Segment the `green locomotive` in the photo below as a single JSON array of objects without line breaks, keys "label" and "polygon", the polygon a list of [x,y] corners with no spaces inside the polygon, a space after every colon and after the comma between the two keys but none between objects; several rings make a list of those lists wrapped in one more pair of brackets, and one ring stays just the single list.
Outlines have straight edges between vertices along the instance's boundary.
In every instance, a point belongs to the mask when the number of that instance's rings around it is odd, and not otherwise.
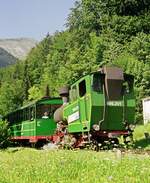
[{"label": "green locomotive", "polygon": [[65,87],[60,90],[60,94],[63,100],[63,104],[60,108],[55,111],[54,117],[55,121],[62,124],[62,130],[65,126],[67,132],[64,133],[68,134],[72,139],[72,145],[76,147],[92,141],[92,142],[97,143],[107,140],[113,139],[118,143],[118,137],[123,135],[125,143],[126,141],[126,137],[131,136],[132,138],[132,127],[134,123],[135,109],[135,100],[133,86],[134,81],[134,77],[131,75],[123,73],[123,70],[117,67],[104,67],[98,71],[87,75],[81,78],[70,86],[70,90]]},{"label": "green locomotive", "polygon": [[34,144],[38,142],[43,142],[43,143],[49,140],[52,140],[53,134],[55,133],[56,127],[56,123],[53,118],[54,111],[63,104],[61,98],[56,98],[44,97],[42,99],[32,103],[17,110],[11,113],[10,113],[3,118],[8,120],[11,131],[11,139],[14,141],[25,143],[29,143]]}]

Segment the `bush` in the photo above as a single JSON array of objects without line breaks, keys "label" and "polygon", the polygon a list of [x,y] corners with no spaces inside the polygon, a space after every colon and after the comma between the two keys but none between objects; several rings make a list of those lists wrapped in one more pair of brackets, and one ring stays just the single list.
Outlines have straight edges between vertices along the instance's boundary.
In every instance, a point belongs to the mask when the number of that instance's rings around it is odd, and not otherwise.
[{"label": "bush", "polygon": [[8,147],[9,144],[10,130],[8,126],[8,125],[7,121],[4,121],[0,120],[0,148],[4,148]]}]

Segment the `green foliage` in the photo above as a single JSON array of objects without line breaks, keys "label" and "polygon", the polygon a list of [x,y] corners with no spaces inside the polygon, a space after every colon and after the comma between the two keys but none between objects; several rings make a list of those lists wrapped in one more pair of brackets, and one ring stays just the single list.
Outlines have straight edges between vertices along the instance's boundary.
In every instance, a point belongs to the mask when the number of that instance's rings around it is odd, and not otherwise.
[{"label": "green foliage", "polygon": [[16,82],[12,84],[12,83],[7,82],[3,83],[0,89],[0,114],[2,115],[6,115],[7,113],[12,111],[20,106],[21,106],[22,98],[22,90],[21,81],[17,80]]},{"label": "green foliage", "polygon": [[43,72],[43,70],[46,65],[47,58],[47,54],[49,53],[51,41],[51,38],[48,34],[47,37],[42,41],[34,48],[31,51],[28,56],[26,60],[26,67],[25,74],[29,73],[28,74],[28,79],[31,85],[38,84],[40,84],[41,76]]},{"label": "green foliage", "polygon": [[148,132],[149,134],[150,130],[150,123],[148,123],[144,125],[137,125],[134,131],[134,135],[133,133],[134,137],[135,140],[140,140],[145,138],[145,137],[144,133]]},{"label": "green foliage", "polygon": [[133,133],[135,144],[135,148],[150,149],[150,137],[148,138],[145,137],[145,133],[146,133],[150,134],[150,123],[149,123],[145,125],[137,125],[134,131],[134,135]]},{"label": "green foliage", "polygon": [[145,63],[145,65],[150,65],[150,34],[146,34],[142,32],[140,34],[139,32],[136,36],[132,37],[131,36],[131,41],[127,46],[126,44],[126,48],[130,53],[138,58],[138,60]]},{"label": "green foliage", "polygon": [[47,85],[49,85],[51,96],[58,95],[58,89],[65,84],[70,84],[82,76],[92,71],[96,70],[101,66],[106,65],[117,65],[123,68],[125,72],[135,74],[135,87],[137,103],[137,113],[136,121],[139,122],[142,120],[142,108],[141,100],[143,97],[150,96],[150,25],[150,13],[149,9],[150,5],[150,0],[81,0],[76,2],[69,15],[66,24],[67,29],[61,32],[57,32],[52,36],[48,35],[34,48],[30,52],[25,61],[19,62],[15,65],[0,70],[0,113],[3,114],[15,109],[28,100],[34,100],[44,95],[44,90]]},{"label": "green foliage", "polygon": [[41,98],[42,97],[41,92],[39,88],[35,86],[31,87],[29,90],[29,94],[28,99],[31,100],[37,100]]},{"label": "green foliage", "polygon": [[115,14],[123,16],[134,16],[138,15],[143,14],[143,13],[148,11],[150,7],[150,3],[149,0],[143,0],[145,1],[141,0],[102,0],[100,1],[101,7],[101,9],[104,11],[102,12],[110,15]]},{"label": "green foliage", "polygon": [[4,148],[8,147],[10,134],[10,128],[9,130],[8,125],[6,121],[4,121],[0,120],[0,148]]}]

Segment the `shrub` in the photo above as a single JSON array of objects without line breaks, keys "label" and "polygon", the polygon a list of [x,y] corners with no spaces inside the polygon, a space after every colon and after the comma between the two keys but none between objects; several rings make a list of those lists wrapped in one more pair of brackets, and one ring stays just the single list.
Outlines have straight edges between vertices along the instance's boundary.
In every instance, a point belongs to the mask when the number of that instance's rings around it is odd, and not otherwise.
[{"label": "shrub", "polygon": [[7,121],[4,121],[0,120],[0,148],[4,148],[8,147],[9,144],[10,130],[8,126],[8,125]]}]

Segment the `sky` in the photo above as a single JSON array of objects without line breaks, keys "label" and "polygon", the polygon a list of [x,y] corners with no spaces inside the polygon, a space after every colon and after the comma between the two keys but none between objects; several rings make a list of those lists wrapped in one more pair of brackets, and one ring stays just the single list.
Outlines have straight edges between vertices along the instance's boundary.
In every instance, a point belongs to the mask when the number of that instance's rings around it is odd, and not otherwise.
[{"label": "sky", "polygon": [[0,0],[0,39],[13,38],[32,38],[36,40],[40,40],[45,37],[48,32],[52,34],[57,31],[61,31],[65,29],[65,25],[67,17],[70,12],[70,8],[74,7],[74,4],[75,0]]}]

